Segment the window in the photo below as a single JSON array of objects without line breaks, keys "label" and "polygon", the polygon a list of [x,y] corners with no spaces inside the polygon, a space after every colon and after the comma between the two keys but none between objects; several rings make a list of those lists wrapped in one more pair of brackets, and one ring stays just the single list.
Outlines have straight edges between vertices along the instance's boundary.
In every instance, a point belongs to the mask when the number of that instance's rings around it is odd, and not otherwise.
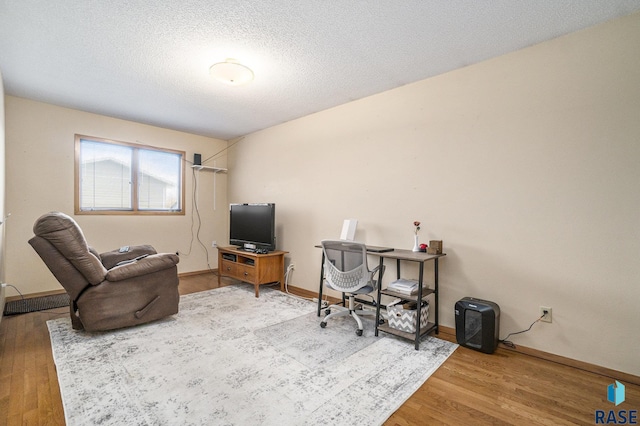
[{"label": "window", "polygon": [[76,159],[75,186],[75,214],[183,214],[184,196],[183,184],[184,180],[183,160],[184,152],[114,141],[93,137],[76,135],[75,140]]}]

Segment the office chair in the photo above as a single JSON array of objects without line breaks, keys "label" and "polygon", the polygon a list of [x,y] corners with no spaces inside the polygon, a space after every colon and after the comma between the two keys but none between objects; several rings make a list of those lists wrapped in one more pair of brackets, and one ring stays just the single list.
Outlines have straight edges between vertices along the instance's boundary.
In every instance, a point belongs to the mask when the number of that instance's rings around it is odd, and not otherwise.
[{"label": "office chair", "polygon": [[[370,271],[367,264],[367,253],[365,244],[356,242],[340,240],[323,240],[321,244],[324,256],[324,282],[329,288],[343,293],[343,305],[330,305],[326,310],[326,315],[320,325],[324,329],[328,320],[335,317],[351,315],[356,320],[358,327],[356,334],[360,337],[363,333],[363,327],[360,316],[367,315],[375,315],[375,311],[362,309],[362,305],[356,310],[355,295],[369,294],[376,290],[382,279],[384,271],[384,265],[380,265]],[[344,305],[348,300],[348,306]]]}]

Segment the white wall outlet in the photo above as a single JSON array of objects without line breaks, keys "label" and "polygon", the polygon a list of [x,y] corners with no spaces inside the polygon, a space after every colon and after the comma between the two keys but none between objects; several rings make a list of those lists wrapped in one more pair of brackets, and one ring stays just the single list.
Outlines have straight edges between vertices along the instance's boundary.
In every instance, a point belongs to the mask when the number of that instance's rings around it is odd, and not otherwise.
[{"label": "white wall outlet", "polygon": [[540,306],[540,311],[541,321],[551,323],[552,321],[552,309],[553,308],[549,307]]},{"label": "white wall outlet", "polygon": [[218,247],[217,246],[217,242],[218,241],[214,240],[213,239],[211,247],[212,246],[214,248]]}]

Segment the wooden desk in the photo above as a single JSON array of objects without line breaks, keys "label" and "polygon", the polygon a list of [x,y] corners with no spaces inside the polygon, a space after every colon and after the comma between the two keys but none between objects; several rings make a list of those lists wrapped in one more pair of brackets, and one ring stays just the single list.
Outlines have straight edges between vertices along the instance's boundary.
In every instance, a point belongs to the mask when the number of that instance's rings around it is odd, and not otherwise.
[{"label": "wooden desk", "polygon": [[[398,249],[392,251],[380,252],[374,252],[368,251],[368,254],[379,257],[379,263],[382,267],[385,259],[395,259],[396,263],[397,279],[401,278],[401,262],[416,262],[419,264],[418,293],[412,296],[399,293],[384,289],[380,286],[377,292],[376,315],[376,324],[375,335],[378,336],[378,330],[391,334],[406,338],[414,341],[415,349],[418,350],[421,336],[434,330],[437,335],[439,324],[439,316],[438,307],[439,303],[438,288],[438,261],[440,257],[446,256],[445,253],[433,255],[421,252],[414,252],[410,250]],[[380,317],[381,297],[383,294],[389,296],[412,301],[422,301],[432,294],[434,295],[434,323],[428,323],[424,328],[416,327],[416,334],[408,333],[392,328],[387,325],[383,325],[379,324]],[[423,289],[424,277],[424,263],[430,261],[434,261],[434,289]],[[318,309],[317,313],[320,317],[322,306],[322,295],[324,276],[324,264],[325,258],[323,251],[322,258],[318,303]],[[420,318],[421,310],[417,308],[417,314],[416,323],[420,325]]]},{"label": "wooden desk", "polygon": [[233,278],[255,285],[255,297],[259,297],[259,285],[276,282],[280,282],[281,291],[284,291],[284,256],[289,252],[277,250],[264,254],[259,254],[238,249],[237,247],[218,247],[218,286],[222,275]]}]

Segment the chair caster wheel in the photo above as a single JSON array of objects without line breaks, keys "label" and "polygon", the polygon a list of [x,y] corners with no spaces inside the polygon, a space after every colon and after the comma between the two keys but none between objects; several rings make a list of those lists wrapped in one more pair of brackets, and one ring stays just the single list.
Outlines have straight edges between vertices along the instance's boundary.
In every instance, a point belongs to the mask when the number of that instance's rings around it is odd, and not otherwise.
[{"label": "chair caster wheel", "polygon": [[331,313],[331,309],[326,309],[325,312],[326,315],[329,315]]},{"label": "chair caster wheel", "polygon": [[362,336],[363,334],[363,330],[358,329],[357,331],[356,329],[356,335],[358,336]]},{"label": "chair caster wheel", "polygon": [[321,328],[325,328],[327,324],[326,322],[322,321],[320,324],[320,326]]}]

